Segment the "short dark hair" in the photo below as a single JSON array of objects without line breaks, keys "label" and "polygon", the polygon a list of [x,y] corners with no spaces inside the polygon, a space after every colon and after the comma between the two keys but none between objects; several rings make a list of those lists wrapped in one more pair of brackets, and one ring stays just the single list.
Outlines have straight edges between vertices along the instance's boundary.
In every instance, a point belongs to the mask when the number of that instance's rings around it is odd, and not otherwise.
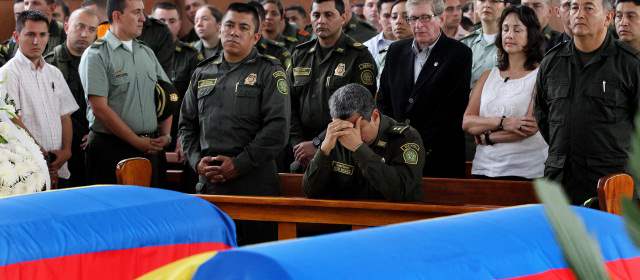
[{"label": "short dark hair", "polygon": [[253,22],[255,26],[254,31],[255,34],[259,31],[259,27],[260,23],[259,14],[257,10],[253,5],[245,3],[237,2],[235,2],[230,4],[228,8],[226,13],[232,12],[251,14],[253,19]]},{"label": "short dark hair", "polygon": [[[633,3],[637,6],[640,6],[640,0],[618,0],[615,2],[615,6],[616,6],[621,3],[625,3],[629,2]],[[605,1],[607,0],[602,0]]]},{"label": "short dark hair", "polygon": [[401,3],[405,3],[408,1],[406,0],[395,0],[392,5],[392,10],[397,4]]},{"label": "short dark hair", "polygon": [[266,16],[266,12],[264,8],[260,2],[252,0],[246,3],[252,6],[257,10],[259,17],[260,22],[262,23],[264,20]]},{"label": "short dark hair", "polygon": [[127,0],[107,0],[106,11],[107,9],[108,22],[113,25],[113,12],[116,11],[123,13],[125,9],[127,4],[126,5]]},{"label": "short dark hair", "polygon": [[[334,2],[336,10],[338,11],[340,15],[343,15],[345,12],[345,5],[343,1],[341,0],[313,0],[312,3],[312,4],[314,3],[319,4],[325,2]],[[349,12],[351,12],[350,10]]]},{"label": "short dark hair", "polygon": [[306,18],[308,18],[308,15],[306,11],[302,6],[298,5],[293,5],[286,8],[285,11],[289,11],[290,10],[296,11],[301,15]]},{"label": "short dark hair", "polygon": [[25,1],[23,0],[13,0],[13,3],[14,5],[19,3],[23,3]]},{"label": "short dark hair", "polygon": [[174,3],[170,2],[156,2],[152,8],[152,11],[154,11],[157,9],[170,10],[178,10],[177,6]]},{"label": "short dark hair", "polygon": [[279,0],[263,0],[260,2],[263,6],[264,5],[268,3],[274,4],[276,5],[279,12],[282,18],[284,18],[284,7],[281,1]]},{"label": "short dark hair", "polygon": [[378,0],[376,4],[377,10],[379,14],[381,11],[382,5],[385,3],[392,3],[396,0]]},{"label": "short dark hair", "polygon": [[509,58],[502,45],[502,25],[507,16],[511,14],[515,14],[527,29],[527,43],[524,49],[526,59],[523,67],[527,70],[534,70],[541,61],[544,55],[543,50],[544,35],[541,30],[540,24],[534,10],[526,6],[510,6],[504,9],[499,21],[499,30],[498,35],[496,38],[495,45],[497,48],[497,58],[498,56],[497,67],[503,72],[509,68]]},{"label": "short dark hair", "polygon": [[25,10],[19,14],[16,23],[16,30],[19,34],[24,27],[27,21],[40,22],[44,22],[47,26],[47,30],[49,29],[49,25],[50,23],[47,17],[42,12],[35,10]]}]

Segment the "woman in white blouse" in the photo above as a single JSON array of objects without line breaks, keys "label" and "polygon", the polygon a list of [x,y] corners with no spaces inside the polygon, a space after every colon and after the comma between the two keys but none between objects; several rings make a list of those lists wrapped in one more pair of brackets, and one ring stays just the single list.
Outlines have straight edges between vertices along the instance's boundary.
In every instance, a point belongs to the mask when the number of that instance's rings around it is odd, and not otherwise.
[{"label": "woman in white blouse", "polygon": [[526,6],[511,6],[503,11],[500,21],[500,31],[495,43],[498,51],[498,60],[497,67],[483,73],[472,91],[470,99],[463,118],[463,129],[475,137],[477,146],[471,173],[476,177],[497,179],[524,180],[542,177],[548,148],[538,129],[536,122],[532,114],[532,95],[539,64],[543,57],[542,45],[544,38],[534,11]]}]

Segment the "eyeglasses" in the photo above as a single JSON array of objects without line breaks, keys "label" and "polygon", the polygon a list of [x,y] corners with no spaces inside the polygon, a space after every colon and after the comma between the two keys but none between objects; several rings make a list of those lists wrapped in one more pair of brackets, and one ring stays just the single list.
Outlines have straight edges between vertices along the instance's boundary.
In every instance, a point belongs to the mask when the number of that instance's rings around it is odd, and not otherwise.
[{"label": "eyeglasses", "polygon": [[432,14],[433,15],[424,14],[426,15],[416,16],[409,16],[405,17],[405,19],[408,23],[413,24],[417,23],[419,21],[423,23],[429,22],[436,16]]}]

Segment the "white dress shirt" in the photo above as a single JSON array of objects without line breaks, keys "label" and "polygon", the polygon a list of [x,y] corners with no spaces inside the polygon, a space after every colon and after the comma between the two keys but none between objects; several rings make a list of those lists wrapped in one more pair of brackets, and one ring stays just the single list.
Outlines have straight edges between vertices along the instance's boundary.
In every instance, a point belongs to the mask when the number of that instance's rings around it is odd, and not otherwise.
[{"label": "white dress shirt", "polygon": [[413,41],[412,46],[413,51],[415,56],[414,65],[414,83],[416,82],[424,65],[428,59],[430,53],[433,48],[437,43],[439,39],[439,37],[438,37],[433,44],[421,50],[415,40]]},{"label": "white dress shirt", "polygon": [[366,46],[373,57],[375,62],[378,69],[377,84],[378,88],[380,84],[380,78],[382,71],[384,67],[384,59],[386,55],[386,51],[388,48],[394,41],[392,40],[385,39],[382,31],[374,37],[365,42],[364,45]]},{"label": "white dress shirt", "polygon": [[[0,69],[0,74],[6,81],[6,87],[9,95],[15,102],[18,114],[33,137],[46,151],[58,150],[62,148],[62,127],[61,116],[73,113],[79,108],[61,72],[55,67],[47,63],[40,57],[42,67],[38,68],[17,49],[16,55]],[[66,162],[57,173],[60,178],[68,179],[70,175]]]}]

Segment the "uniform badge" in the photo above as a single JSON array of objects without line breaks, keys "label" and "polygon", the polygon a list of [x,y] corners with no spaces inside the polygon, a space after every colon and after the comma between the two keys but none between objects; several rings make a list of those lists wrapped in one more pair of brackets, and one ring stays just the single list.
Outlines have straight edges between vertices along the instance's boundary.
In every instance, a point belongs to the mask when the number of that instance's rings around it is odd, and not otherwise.
[{"label": "uniform badge", "polygon": [[344,76],[345,72],[345,67],[346,67],[344,63],[339,63],[335,69],[334,74],[334,75],[339,76]]},{"label": "uniform badge", "polygon": [[351,176],[352,175],[353,175],[354,170],[354,166],[346,164],[339,162],[333,161],[332,163],[333,171],[347,175]]},{"label": "uniform badge", "polygon": [[285,79],[278,79],[276,83],[277,89],[280,93],[284,95],[288,94],[289,88],[288,84]]},{"label": "uniform badge", "polygon": [[251,73],[245,78],[244,83],[246,85],[251,85],[251,86],[255,85],[257,79],[257,75],[255,73]]},{"label": "uniform badge", "polygon": [[401,146],[401,150],[403,151],[403,159],[406,164],[417,165],[419,159],[419,155],[418,152],[420,148],[420,146],[415,143],[407,143]]},{"label": "uniform badge", "polygon": [[374,79],[375,79],[372,71],[370,70],[365,70],[361,72],[361,80],[364,85],[373,85],[374,83]]},{"label": "uniform badge", "polygon": [[172,93],[169,95],[170,101],[175,102],[177,102],[179,98],[177,94],[176,93]]}]

